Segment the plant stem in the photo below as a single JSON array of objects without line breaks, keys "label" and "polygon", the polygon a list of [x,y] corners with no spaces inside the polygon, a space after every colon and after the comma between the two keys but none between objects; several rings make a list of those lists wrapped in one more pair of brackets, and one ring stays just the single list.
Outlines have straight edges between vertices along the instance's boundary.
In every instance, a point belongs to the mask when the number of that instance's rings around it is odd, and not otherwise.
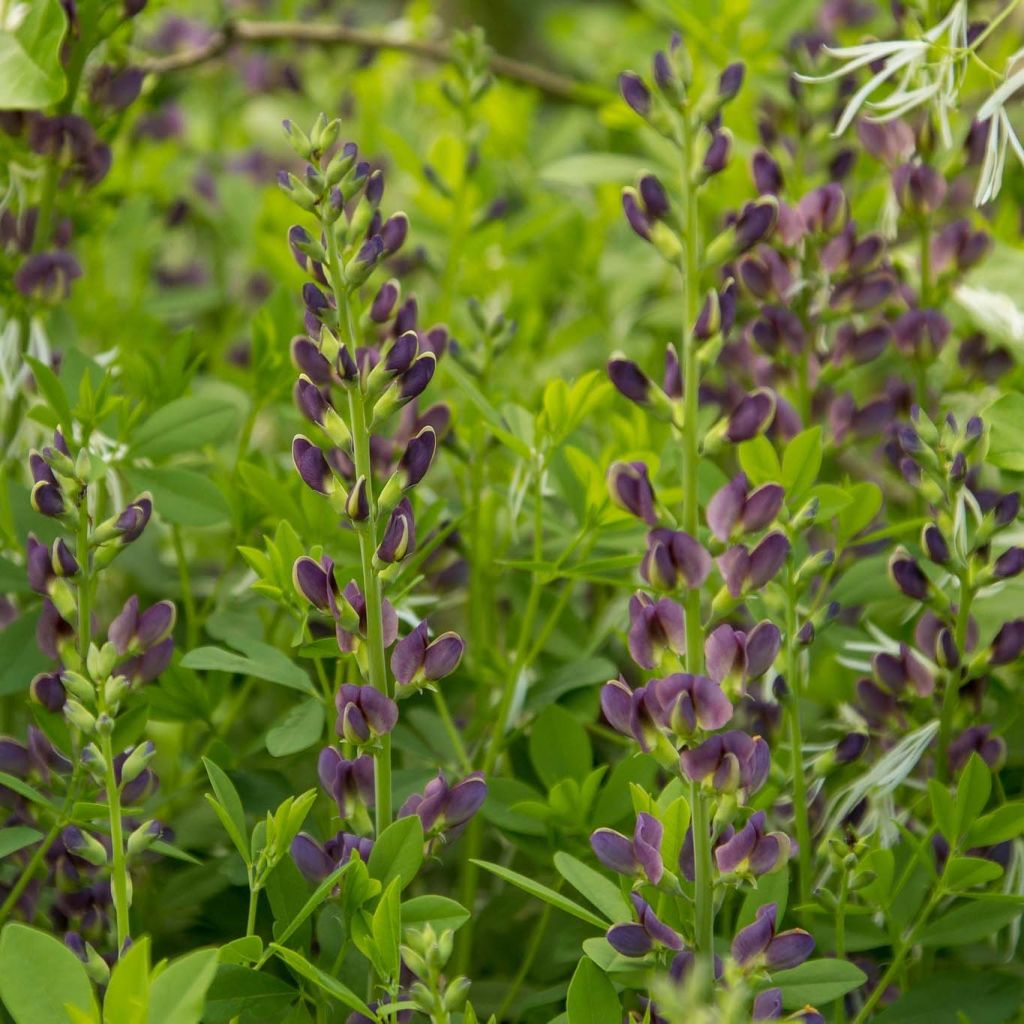
[{"label": "plant stem", "polygon": [[[938,778],[942,781],[948,776],[948,749],[952,736],[953,727],[959,700],[959,691],[961,683],[961,668],[956,668],[949,671],[940,714]],[[971,584],[969,568],[965,568],[959,575],[959,601],[955,626],[955,643],[962,659],[965,655],[970,618],[970,611],[974,595]]]},{"label": "plant stem", "polygon": [[806,779],[804,775],[800,707],[802,684],[796,644],[797,618],[797,600],[791,562],[787,567],[786,610],[786,677],[790,690],[788,705],[788,716],[792,764],[793,803],[798,853],[798,891],[800,903],[805,904],[810,898],[811,852],[811,838],[808,813]]},{"label": "plant stem", "polygon": [[[367,50],[391,50],[436,62],[449,62],[452,49],[443,41],[401,38],[341,24],[319,24],[307,22],[265,22],[240,19],[226,24],[206,42],[196,47],[169,56],[139,61],[139,66],[148,73],[163,74],[192,67],[218,58],[235,43],[262,43],[298,41],[322,45],[345,45]],[[573,79],[537,66],[492,53],[489,63],[494,74],[528,85],[559,99],[590,105],[598,105],[607,101],[609,93],[605,88]]]},{"label": "plant stem", "polygon": [[872,1011],[900,970],[906,957],[916,942],[920,931],[924,926],[941,898],[941,888],[936,886],[927,902],[904,939],[895,950],[893,960],[854,1020],[853,1024],[863,1024],[868,1018]]},{"label": "plant stem", "polygon": [[115,914],[117,939],[117,955],[120,956],[130,935],[129,908],[130,904],[128,872],[122,824],[120,797],[120,788],[116,780],[112,742],[109,733],[102,736],[101,747],[105,763],[104,782],[108,808],[112,849],[112,891]]},{"label": "plant stem", "polygon": [[62,830],[64,823],[63,818],[58,818],[54,823],[38,845],[0,908],[0,924],[5,921],[19,898],[34,876],[49,850]]},{"label": "plant stem", "polygon": [[185,610],[186,642],[189,650],[196,646],[198,635],[198,626],[194,596],[192,587],[188,560],[184,548],[180,526],[174,525],[171,530],[173,543],[177,564],[182,594],[182,600]]},{"label": "plant stem", "polygon": [[[390,698],[394,699],[394,686],[387,671],[383,633],[382,598],[380,580],[373,563],[377,540],[376,509],[370,453],[370,438],[362,392],[353,386],[348,389],[353,452],[356,475],[365,477],[366,497],[370,515],[358,530],[364,595],[366,609],[369,683]],[[347,291],[342,278],[338,245],[333,224],[323,221],[322,226],[327,239],[328,269],[339,318],[339,331],[347,331],[348,337],[339,339],[350,348],[354,360],[357,341],[357,331]],[[375,754],[375,819],[377,837],[392,821],[391,736],[384,733]]]},{"label": "plant stem", "polygon": [[255,934],[255,927],[259,898],[259,889],[253,885],[253,879],[250,877],[250,892],[248,910],[246,933],[247,937]]},{"label": "plant stem", "polygon": [[[697,537],[699,524],[698,475],[700,453],[698,429],[700,379],[697,346],[693,328],[697,313],[699,262],[699,214],[696,190],[691,178],[690,165],[692,146],[690,115],[687,110],[682,116],[682,169],[681,182],[685,212],[684,262],[681,281],[682,301],[681,363],[684,377],[683,468],[683,529],[692,536]],[[697,783],[691,781],[690,792],[695,865],[695,942],[697,953],[713,958],[714,929],[713,872],[708,801]],[[685,600],[686,647],[685,660],[687,672],[699,675],[704,669],[700,590],[696,588],[687,589]]]},{"label": "plant stem", "polygon": [[[846,918],[845,907],[848,894],[848,872],[844,864],[841,869],[840,888],[837,900],[835,920],[835,954],[837,961],[845,960],[845,922]],[[837,1002],[835,1024],[846,1024],[846,1016],[845,997],[841,996]]]}]

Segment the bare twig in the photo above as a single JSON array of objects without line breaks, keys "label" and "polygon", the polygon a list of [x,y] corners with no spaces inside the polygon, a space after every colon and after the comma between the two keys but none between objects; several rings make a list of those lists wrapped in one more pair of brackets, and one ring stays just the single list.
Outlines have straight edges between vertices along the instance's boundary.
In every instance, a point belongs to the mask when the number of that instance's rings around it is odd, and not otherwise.
[{"label": "bare twig", "polygon": [[[215,60],[236,44],[258,44],[285,41],[305,42],[322,45],[341,45],[373,50],[392,50],[435,62],[448,62],[451,58],[451,49],[447,42],[393,37],[379,32],[346,26],[296,22],[268,22],[237,20],[228,23],[204,44],[171,55],[140,61],[139,65],[145,72],[161,75],[193,67]],[[489,64],[495,74],[531,86],[557,99],[596,105],[608,99],[608,93],[599,87],[533,65],[493,53]]]}]

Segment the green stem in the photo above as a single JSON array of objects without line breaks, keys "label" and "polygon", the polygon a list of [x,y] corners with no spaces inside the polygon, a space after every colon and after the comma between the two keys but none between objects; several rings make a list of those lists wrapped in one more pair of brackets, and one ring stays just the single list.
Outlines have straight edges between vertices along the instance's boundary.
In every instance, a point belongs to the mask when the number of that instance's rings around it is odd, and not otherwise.
[{"label": "green stem", "polygon": [[800,714],[800,701],[802,688],[799,661],[796,646],[797,616],[797,601],[791,563],[787,569],[786,606],[786,676],[790,691],[788,703],[788,717],[792,764],[793,803],[798,849],[798,892],[801,905],[806,904],[810,897],[811,867],[811,838],[808,813],[806,780],[803,767],[802,726]]},{"label": "green stem", "polygon": [[435,708],[441,721],[446,734],[463,771],[468,772],[472,770],[472,763],[461,736],[455,724],[443,693],[439,690],[435,690],[433,694]]},{"label": "green stem", "polygon": [[120,956],[130,935],[129,908],[130,904],[128,872],[122,825],[120,790],[114,770],[114,756],[111,738],[108,732],[102,736],[101,747],[105,763],[104,779],[109,818],[112,850],[112,891],[115,914],[118,956]]},{"label": "green stem", "polygon": [[[681,362],[684,378],[683,467],[683,529],[696,538],[699,526],[698,475],[700,454],[698,429],[700,373],[697,346],[693,333],[697,312],[699,263],[699,214],[696,190],[691,179],[690,166],[692,139],[689,112],[683,112],[681,146],[683,161],[681,181],[685,214],[684,264],[682,270],[682,307]],[[698,953],[711,957],[714,950],[714,885],[709,815],[706,797],[695,782],[691,782],[691,809],[694,844],[695,896],[695,945]],[[686,646],[685,659],[687,673],[700,674],[704,669],[700,590],[693,588],[687,590],[685,601]]]},{"label": "green stem", "polygon": [[[390,698],[394,699],[394,685],[387,672],[384,646],[381,583],[373,563],[377,540],[376,509],[370,451],[370,436],[362,392],[355,386],[348,389],[351,430],[356,477],[364,476],[369,514],[358,530],[364,596],[366,608],[369,683]],[[354,351],[357,343],[357,332],[349,298],[342,278],[338,246],[334,226],[325,221],[322,226],[327,239],[328,267],[339,318],[339,329],[347,330],[348,338],[341,340]],[[379,747],[375,753],[375,800],[376,834],[380,835],[392,821],[392,776],[391,735],[386,733],[380,739]]]},{"label": "green stem", "polygon": [[0,923],[5,922],[11,911],[29,883],[35,875],[46,855],[60,833],[65,823],[63,816],[54,822],[50,829],[40,842],[0,908]]},{"label": "green stem", "polygon": [[250,877],[250,891],[247,920],[246,933],[247,937],[255,934],[255,927],[259,898],[259,888],[254,885]]},{"label": "green stem", "polygon": [[[844,961],[846,953],[845,929],[846,913],[845,908],[848,895],[848,872],[845,865],[841,869],[840,889],[837,900],[835,919],[835,956],[838,961]],[[835,1024],[846,1024],[846,1018],[845,997],[840,997],[837,1002]]]},{"label": "green stem", "polygon": [[908,954],[915,944],[919,934],[937,905],[941,897],[941,890],[937,885],[909,932],[896,949],[891,963],[854,1020],[853,1024],[864,1024],[873,1010],[901,969]]},{"label": "green stem", "polygon": [[[948,776],[948,748],[951,740],[959,699],[959,693],[961,682],[961,670],[958,668],[949,670],[940,715],[938,776],[941,782]],[[955,646],[963,658],[966,649],[971,607],[974,595],[971,584],[969,568],[965,568],[959,575],[959,602],[955,627]]]}]

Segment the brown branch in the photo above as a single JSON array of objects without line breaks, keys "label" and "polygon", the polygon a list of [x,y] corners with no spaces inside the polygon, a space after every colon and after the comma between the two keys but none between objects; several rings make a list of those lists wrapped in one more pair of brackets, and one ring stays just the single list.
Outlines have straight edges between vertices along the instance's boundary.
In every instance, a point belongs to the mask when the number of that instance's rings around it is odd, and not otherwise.
[{"label": "brown branch", "polygon": [[[451,47],[445,42],[392,37],[378,32],[346,26],[296,22],[268,22],[238,20],[229,23],[202,45],[170,55],[141,61],[139,65],[146,73],[165,74],[197,66],[215,60],[237,43],[259,44],[286,41],[304,42],[322,45],[341,45],[373,50],[390,50],[441,63],[451,60]],[[489,66],[495,74],[533,87],[555,98],[591,105],[603,103],[610,95],[601,88],[533,65],[492,53]]]}]

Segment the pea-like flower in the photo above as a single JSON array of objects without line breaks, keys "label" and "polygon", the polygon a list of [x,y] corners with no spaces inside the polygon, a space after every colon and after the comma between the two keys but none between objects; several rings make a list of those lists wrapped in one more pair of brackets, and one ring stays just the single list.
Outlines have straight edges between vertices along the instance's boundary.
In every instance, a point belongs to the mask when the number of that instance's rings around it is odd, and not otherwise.
[{"label": "pea-like flower", "polygon": [[665,590],[674,590],[679,584],[693,590],[702,586],[712,567],[711,557],[704,547],[688,533],[664,528],[656,528],[648,533],[648,548],[641,565],[641,573],[645,580],[653,586]]},{"label": "pea-like flower", "polygon": [[658,919],[650,905],[638,893],[631,893],[630,897],[637,917],[637,922],[615,924],[605,934],[610,945],[623,956],[634,958],[643,957],[657,945],[673,950],[681,950],[683,946],[680,936],[671,928]]},{"label": "pea-like flower", "polygon": [[339,832],[322,845],[306,832],[300,832],[291,843],[291,856],[296,866],[306,879],[315,884],[320,883],[339,867],[349,861],[354,853],[364,862],[368,860],[373,847],[373,839],[344,832]]},{"label": "pea-like flower", "polygon": [[473,772],[453,786],[449,786],[444,774],[440,773],[427,784],[422,794],[414,794],[407,799],[399,811],[399,818],[415,814],[420,817],[425,833],[432,835],[444,834],[449,841],[461,832],[483,804],[487,795],[487,785],[482,772]]},{"label": "pea-like flower", "polygon": [[637,591],[629,602],[630,625],[628,636],[629,653],[636,663],[645,669],[653,669],[660,663],[666,651],[671,651],[678,655],[683,653],[685,648],[685,623],[683,610],[680,605],[668,598],[653,599],[642,591]]},{"label": "pea-like flower", "polygon": [[735,598],[741,597],[747,592],[760,589],[778,573],[790,551],[790,542],[782,532],[775,531],[766,535],[751,551],[744,545],[735,545],[718,557],[717,564],[729,592]]},{"label": "pea-like flower", "polygon": [[779,484],[767,483],[753,490],[749,489],[746,475],[741,472],[716,492],[708,503],[705,515],[709,527],[719,540],[726,542],[736,533],[753,533],[765,528],[775,520],[782,508],[784,497],[784,490]]},{"label": "pea-like flower", "polygon": [[335,700],[338,716],[335,729],[338,735],[348,742],[361,746],[369,743],[384,734],[389,733],[395,726],[399,717],[396,703],[374,687],[367,685],[343,684],[338,690]]},{"label": "pea-like flower", "polygon": [[715,848],[715,859],[719,870],[723,873],[737,873],[758,876],[776,871],[788,862],[792,844],[788,836],[781,832],[766,832],[766,815],[762,810],[752,815],[744,826],[737,831],[729,840]]},{"label": "pea-like flower", "polygon": [[770,669],[781,649],[781,632],[774,623],[765,620],[758,623],[748,632],[736,629],[728,624],[723,624],[715,629],[705,641],[705,657],[708,673],[719,684],[729,683],[738,688],[763,675]]},{"label": "pea-like flower", "polygon": [[335,800],[341,819],[351,819],[362,808],[374,806],[375,795],[374,784],[374,758],[365,754],[352,759],[343,758],[335,747],[326,747],[321,753],[318,762],[318,776],[325,791]]},{"label": "pea-like flower", "polygon": [[777,904],[771,903],[758,908],[754,922],[739,931],[733,941],[731,949],[733,957],[740,966],[750,970],[766,967],[770,970],[781,970],[797,966],[809,957],[815,946],[813,937],[803,929],[793,929],[776,933]]},{"label": "pea-like flower", "polygon": [[680,754],[680,764],[682,771],[687,777],[721,793],[740,793],[744,799],[756,792],[766,780],[770,765],[770,755],[767,743],[761,736],[752,737],[738,729],[710,736],[697,747],[683,750]]},{"label": "pea-like flower", "polygon": [[643,462],[637,461],[629,463],[615,462],[609,469],[607,479],[611,498],[620,507],[652,526],[656,524],[654,491],[649,479],[647,467]]},{"label": "pea-like flower", "polygon": [[461,660],[465,647],[464,640],[456,633],[448,630],[429,642],[427,622],[423,620],[410,633],[396,644],[392,653],[391,668],[398,683],[404,686],[435,682],[454,672]]},{"label": "pea-like flower", "polygon": [[641,813],[637,815],[632,839],[610,828],[601,828],[592,833],[590,842],[595,855],[604,866],[615,872],[628,876],[641,876],[653,885],[657,885],[665,873],[660,849],[663,835],[663,827],[656,817],[647,813]]}]

